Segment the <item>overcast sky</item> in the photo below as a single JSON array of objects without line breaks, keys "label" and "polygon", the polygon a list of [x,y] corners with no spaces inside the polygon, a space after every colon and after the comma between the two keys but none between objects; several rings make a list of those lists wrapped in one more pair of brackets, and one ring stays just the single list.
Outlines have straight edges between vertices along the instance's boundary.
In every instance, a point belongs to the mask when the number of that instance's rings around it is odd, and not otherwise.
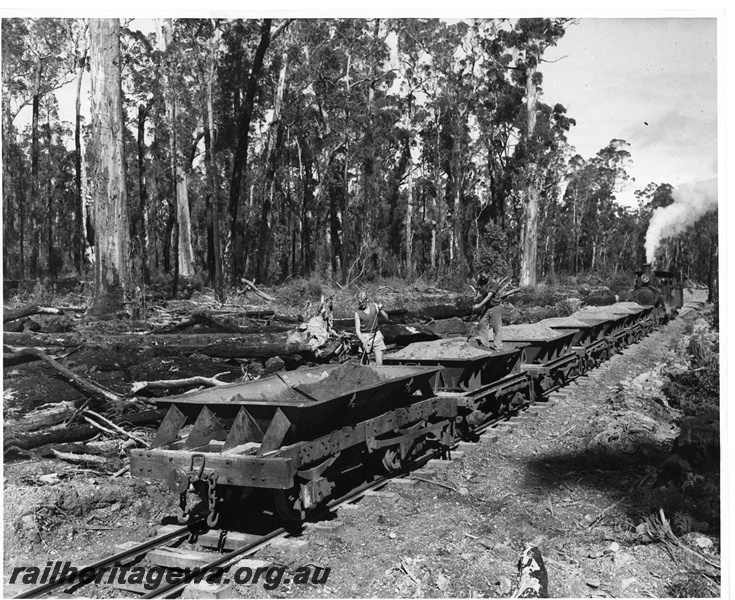
[{"label": "overcast sky", "polygon": [[569,135],[569,141],[584,158],[591,158],[614,138],[628,141],[633,164],[628,172],[636,179],[618,199],[632,205],[634,189],[642,189],[650,182],[692,186],[717,177],[718,99],[717,20],[712,18],[584,18],[569,28],[557,46],[546,53],[545,58],[550,61],[542,66],[544,99],[548,103],[562,103],[576,122]]}]

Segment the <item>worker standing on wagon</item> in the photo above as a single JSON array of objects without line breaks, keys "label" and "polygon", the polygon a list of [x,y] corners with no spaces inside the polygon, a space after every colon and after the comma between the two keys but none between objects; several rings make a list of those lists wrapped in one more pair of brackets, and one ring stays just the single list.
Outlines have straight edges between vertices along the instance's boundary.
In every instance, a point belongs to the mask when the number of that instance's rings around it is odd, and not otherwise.
[{"label": "worker standing on wagon", "polygon": [[479,322],[475,332],[471,334],[470,339],[476,339],[479,346],[484,347],[491,347],[490,338],[490,330],[494,331],[492,347],[497,351],[503,350],[502,335],[502,322],[501,303],[504,298],[519,290],[506,290],[510,284],[510,277],[500,281],[492,281],[487,274],[481,272],[476,281],[475,300],[473,306],[473,310],[480,313]]},{"label": "worker standing on wagon", "polygon": [[378,320],[381,314],[388,320],[388,315],[383,311],[381,303],[368,302],[368,297],[366,291],[360,291],[357,296],[358,309],[355,313],[355,327],[356,333],[363,346],[362,358],[364,358],[374,351],[375,356],[375,361],[377,365],[383,365],[383,354],[386,348],[383,336],[379,329]]}]

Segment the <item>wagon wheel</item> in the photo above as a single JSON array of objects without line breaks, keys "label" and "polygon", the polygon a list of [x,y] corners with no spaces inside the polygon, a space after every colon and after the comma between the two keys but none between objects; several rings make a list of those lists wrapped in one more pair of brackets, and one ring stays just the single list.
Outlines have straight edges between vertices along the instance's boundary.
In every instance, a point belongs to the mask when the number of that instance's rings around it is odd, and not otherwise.
[{"label": "wagon wheel", "polygon": [[306,511],[302,509],[301,501],[299,493],[300,487],[297,485],[289,489],[285,490],[278,489],[274,490],[274,506],[279,517],[288,522],[301,522],[305,517]]}]

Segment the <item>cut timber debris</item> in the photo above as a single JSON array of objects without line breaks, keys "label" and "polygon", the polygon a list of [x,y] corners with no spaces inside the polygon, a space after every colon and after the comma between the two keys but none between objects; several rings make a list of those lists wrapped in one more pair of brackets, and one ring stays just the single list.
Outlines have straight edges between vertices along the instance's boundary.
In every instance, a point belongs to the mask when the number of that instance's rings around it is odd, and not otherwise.
[{"label": "cut timber debris", "polygon": [[23,356],[35,357],[45,362],[57,371],[73,385],[86,394],[105,402],[109,402],[116,406],[126,401],[117,394],[95,383],[89,381],[79,376],[69,369],[63,366],[44,352],[35,348],[26,348],[13,354]]},{"label": "cut timber debris", "polygon": [[99,467],[105,465],[109,460],[101,456],[89,454],[78,454],[62,452],[53,450],[54,455],[59,459],[75,464],[93,465]]},{"label": "cut timber debris", "polygon": [[[101,432],[99,424],[95,426],[85,424],[68,427],[60,425],[49,428],[43,431],[29,432],[11,432],[5,431],[3,439],[4,453],[13,450],[21,452],[46,445],[76,442],[90,439]],[[119,419],[123,422],[138,426],[159,423],[165,415],[166,410],[148,410],[125,415]]]},{"label": "cut timber debris", "polygon": [[[259,296],[267,300],[272,302],[277,299],[263,292],[256,287],[254,283],[242,277],[241,281],[245,286],[255,292]],[[238,291],[238,295],[244,293],[244,289]]]},{"label": "cut timber debris", "polygon": [[83,419],[89,423],[89,424],[103,432],[114,436],[121,435],[143,446],[147,445],[146,441],[128,432],[101,415],[90,410],[86,409],[81,411]]},{"label": "cut timber debris", "polygon": [[10,420],[6,419],[5,426],[11,428],[17,432],[28,432],[40,430],[63,422],[68,419],[75,413],[76,409],[72,402],[63,401],[55,404],[47,404],[26,414],[22,418]]},{"label": "cut timber debris", "polygon": [[226,385],[226,382],[222,382],[218,378],[231,373],[227,371],[215,375],[212,377],[196,376],[173,380],[161,380],[142,382],[133,382],[131,389],[132,393],[136,394],[145,389],[166,389],[201,386],[212,387]]},{"label": "cut timber debris", "polygon": [[47,307],[36,305],[28,305],[30,306],[25,306],[12,311],[5,312],[3,316],[3,322],[6,323],[29,316],[39,314],[63,315],[64,311],[60,309],[51,307]]}]

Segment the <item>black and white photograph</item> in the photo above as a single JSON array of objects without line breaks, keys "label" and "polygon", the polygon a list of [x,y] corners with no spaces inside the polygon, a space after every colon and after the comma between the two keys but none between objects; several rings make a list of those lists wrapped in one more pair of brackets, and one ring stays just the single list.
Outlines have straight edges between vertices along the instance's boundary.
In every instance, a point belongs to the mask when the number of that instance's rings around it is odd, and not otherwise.
[{"label": "black and white photograph", "polygon": [[2,82],[3,461],[3,598],[725,598],[730,596],[727,473],[727,348],[719,334],[730,322],[719,301],[727,292],[727,99],[730,88],[726,9],[712,4],[655,10],[644,5],[607,10],[452,3],[385,3],[369,5],[213,5],[0,7]]}]

